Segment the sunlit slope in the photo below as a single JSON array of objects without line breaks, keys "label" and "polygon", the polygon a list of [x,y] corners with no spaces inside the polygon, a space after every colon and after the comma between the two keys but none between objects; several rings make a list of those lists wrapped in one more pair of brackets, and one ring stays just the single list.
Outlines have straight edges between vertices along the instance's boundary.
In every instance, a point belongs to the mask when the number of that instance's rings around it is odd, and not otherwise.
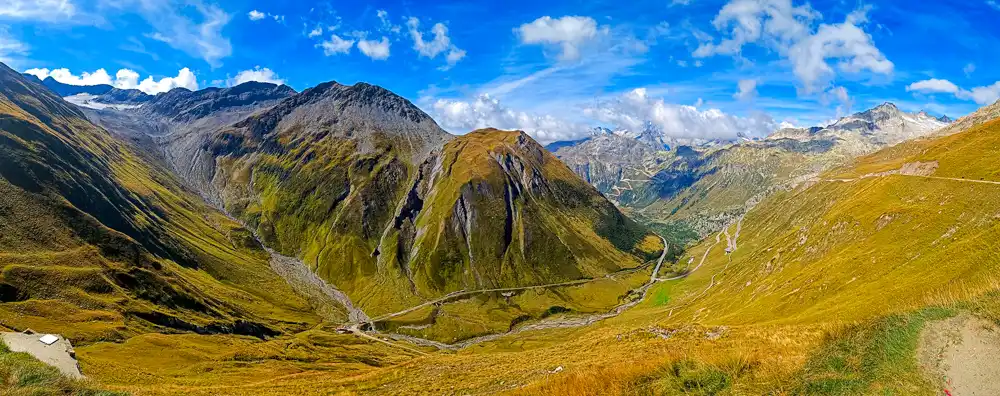
[{"label": "sunlit slope", "polygon": [[544,284],[603,275],[618,269],[635,267],[660,251],[635,248],[649,235],[645,229],[620,214],[616,208],[524,133],[489,131],[454,137],[447,134],[429,117],[406,100],[374,85],[326,83],[287,99],[275,107],[220,131],[203,150],[214,164],[213,187],[228,211],[254,228],[266,244],[286,255],[300,257],[321,277],[346,292],[371,315],[394,312],[455,291]]},{"label": "sunlit slope", "polygon": [[143,332],[235,333],[262,337],[305,328],[319,321],[310,308],[268,267],[268,256],[247,231],[188,192],[167,172],[84,119],[81,112],[39,85],[28,81],[4,66],[0,66],[0,277],[0,323],[9,328],[61,333],[77,342],[122,340]]},{"label": "sunlit slope", "polygon": [[[681,284],[671,321],[695,320],[701,322],[737,324],[767,322],[793,323],[860,319],[922,306],[943,295],[962,295],[990,283],[1000,263],[1000,179],[995,159],[1000,152],[1000,123],[993,121],[949,137],[905,143],[861,159],[856,165],[831,172],[801,188],[776,195],[755,208],[745,217],[735,252],[730,257],[724,254],[725,242],[716,246],[712,237],[690,252],[695,257],[711,247],[706,265]],[[728,231],[735,234],[735,224]]]},{"label": "sunlit slope", "polygon": [[847,162],[852,156],[845,147],[835,145],[826,141],[812,141],[802,142],[790,139],[781,139],[738,144],[708,153],[690,170],[689,183],[661,189],[660,199],[637,211],[639,215],[652,219],[668,219],[668,222],[683,223],[704,235],[734,221],[750,207],[777,190],[796,183],[829,167]]}]

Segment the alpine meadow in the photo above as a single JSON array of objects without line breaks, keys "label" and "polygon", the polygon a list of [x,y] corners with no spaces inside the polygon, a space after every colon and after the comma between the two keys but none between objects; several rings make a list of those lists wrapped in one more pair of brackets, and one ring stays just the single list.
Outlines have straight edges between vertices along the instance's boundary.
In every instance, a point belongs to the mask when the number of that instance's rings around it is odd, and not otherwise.
[{"label": "alpine meadow", "polygon": [[13,396],[424,395],[1000,395],[1000,96],[999,5],[991,0],[952,1],[692,0],[620,2],[371,1],[353,2],[226,0],[0,0],[0,394]]}]

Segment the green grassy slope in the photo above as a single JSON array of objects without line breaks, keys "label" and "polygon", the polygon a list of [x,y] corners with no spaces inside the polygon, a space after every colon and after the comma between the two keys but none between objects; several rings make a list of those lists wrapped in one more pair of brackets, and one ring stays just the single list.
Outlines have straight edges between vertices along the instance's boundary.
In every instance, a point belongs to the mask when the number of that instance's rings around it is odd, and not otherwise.
[{"label": "green grassy slope", "polygon": [[611,271],[637,266],[658,251],[644,242],[649,233],[631,221],[526,135],[496,131],[475,133],[453,139],[410,103],[380,88],[362,84],[349,87],[330,82],[301,93],[268,110],[217,134],[205,148],[215,160],[214,185],[227,210],[254,228],[267,245],[289,256],[301,257],[321,277],[346,292],[371,315],[393,312],[454,291],[542,284],[603,275]]},{"label": "green grassy slope", "polygon": [[0,394],[11,396],[54,396],[58,395],[79,396],[117,396],[122,394],[117,392],[103,391],[90,383],[69,378],[60,373],[56,368],[49,366],[25,353],[16,353],[9,350],[7,346],[0,342]]},{"label": "green grassy slope", "polygon": [[[994,121],[954,135],[934,140],[909,142],[864,158],[857,165],[827,173],[825,179],[851,178],[900,169],[916,162],[939,164],[931,176],[959,179],[953,180],[894,174],[846,181],[823,181],[775,196],[751,211],[744,220],[738,250],[728,257],[719,248],[710,253],[707,265],[691,278],[704,289],[714,275],[718,284],[692,303],[683,311],[711,310],[710,320],[743,323],[766,321],[795,322],[835,319],[854,320],[921,306],[926,300],[938,294],[990,283],[1000,259],[995,241],[1000,231],[1000,185],[960,180],[999,180],[992,160],[1000,149],[996,133],[1000,126]],[[692,250],[692,255],[709,247],[711,240]]]},{"label": "green grassy slope", "polygon": [[268,256],[247,231],[183,188],[170,174],[127,145],[87,122],[79,111],[43,88],[4,66],[0,68],[0,230],[0,324],[10,328],[63,333],[75,342],[119,341],[144,332],[236,333],[264,337],[305,328],[319,321],[308,306],[268,267]]}]

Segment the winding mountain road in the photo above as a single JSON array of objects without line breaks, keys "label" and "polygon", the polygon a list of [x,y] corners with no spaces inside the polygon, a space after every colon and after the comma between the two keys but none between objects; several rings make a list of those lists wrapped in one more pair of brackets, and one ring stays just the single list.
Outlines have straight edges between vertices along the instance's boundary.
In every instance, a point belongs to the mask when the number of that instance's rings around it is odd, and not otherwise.
[{"label": "winding mountain road", "polygon": [[723,233],[721,232],[717,234],[715,243],[706,250],[703,255],[698,265],[692,270],[681,275],[669,278],[658,278],[654,280],[658,281],[670,281],[683,279],[700,269],[706,260],[708,255],[715,246],[721,243],[721,237]]},{"label": "winding mountain road", "polygon": [[[417,337],[393,333],[383,333],[392,340],[409,342],[418,345],[437,348],[444,350],[458,350],[481,343],[491,341],[507,336],[527,331],[558,328],[569,328],[585,326],[620,315],[629,309],[641,303],[647,297],[649,289],[656,283],[665,280],[656,277],[664,262],[670,246],[665,239],[661,236],[664,245],[664,249],[653,270],[650,280],[637,290],[640,294],[639,298],[620,305],[606,313],[571,317],[560,317],[548,318],[535,323],[531,323],[505,332],[487,335],[470,339],[453,344],[449,344]],[[519,288],[501,289],[491,289],[480,291],[456,293],[434,301],[439,302],[445,299],[472,293],[501,290],[525,290],[546,287],[553,287],[565,284],[553,284]],[[395,314],[387,315],[387,317],[396,316],[427,306],[433,302],[429,302],[416,307],[405,310]],[[721,232],[717,237],[716,242],[706,252],[702,259],[703,264],[710,250],[721,241]],[[361,331],[359,326],[352,326],[351,330],[356,333]],[[571,282],[575,284],[581,284],[595,280],[591,280]],[[372,334],[364,334],[369,338],[373,338]]]},{"label": "winding mountain road", "polygon": [[[456,291],[444,296],[406,309],[395,313],[385,315],[372,319],[372,322],[378,322],[405,315],[429,306],[437,305],[453,299],[484,293],[497,292],[513,292],[540,289],[581,285],[601,279],[606,279],[625,271],[620,271],[615,273],[609,274],[602,278],[584,279],[558,283],[531,286],[508,288],[499,288],[485,289],[470,291]],[[661,235],[660,237],[665,247],[659,258],[651,276],[650,282],[654,282],[666,256],[669,249],[669,244]]]}]

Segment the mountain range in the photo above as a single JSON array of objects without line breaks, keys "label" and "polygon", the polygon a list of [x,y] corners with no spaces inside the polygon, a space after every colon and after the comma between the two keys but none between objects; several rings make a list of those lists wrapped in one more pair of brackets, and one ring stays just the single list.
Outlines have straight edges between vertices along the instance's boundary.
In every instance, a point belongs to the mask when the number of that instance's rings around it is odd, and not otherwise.
[{"label": "mountain range", "polygon": [[993,365],[1000,299],[996,274],[1000,173],[993,162],[998,150],[1000,101],[958,120],[902,111],[890,102],[814,128],[782,128],[765,137],[717,141],[679,141],[649,126],[640,132],[596,128],[586,140],[541,145],[524,132],[485,129],[452,136],[410,101],[376,85],[329,82],[298,92],[287,86],[255,82],[195,91],[176,89],[156,95],[105,87],[64,87],[30,78],[0,64],[0,331],[56,333],[72,343],[86,381],[70,381],[0,344],[0,388],[47,394],[103,394],[92,387],[139,395],[298,394],[934,394],[970,379],[961,373]]},{"label": "mountain range", "polygon": [[755,140],[744,138],[731,142],[713,141],[684,145],[649,127],[641,133],[596,129],[590,138],[576,142],[561,142],[550,146],[558,157],[582,177],[635,217],[644,219],[662,233],[672,235],[680,244],[703,237],[738,218],[751,206],[776,190],[793,186],[835,166],[847,164],[855,158],[904,141],[928,135],[948,125],[948,117],[936,118],[925,113],[905,113],[889,102],[871,109],[842,118],[825,127],[799,128],[783,128],[762,139]]},{"label": "mountain range", "polygon": [[[60,103],[57,110],[74,120],[65,133],[75,135],[75,126],[115,136],[129,146],[141,169],[171,169],[170,185],[147,187],[162,194],[194,191],[198,197],[248,228],[265,246],[285,256],[296,257],[323,280],[343,290],[362,309],[373,315],[391,312],[456,291],[553,283],[598,277],[639,266],[660,253],[643,243],[652,235],[624,215],[525,133],[485,130],[458,137],[445,133],[432,119],[408,101],[380,87],[362,83],[350,86],[329,82],[299,93],[285,86],[252,82],[229,88],[212,88],[196,91],[177,89],[151,97],[116,96],[132,106],[121,108],[75,107],[48,93],[45,100]],[[103,226],[149,244],[149,252],[193,268],[203,265],[196,259],[163,244],[164,237],[142,234],[147,228],[127,228],[129,215],[123,214]],[[163,222],[196,205],[189,203],[176,207],[151,210],[155,217],[137,222],[153,229],[168,228]],[[78,192],[75,197],[134,195],[109,191],[129,182],[111,179],[90,193]],[[7,70],[5,78],[41,97],[44,88]],[[104,152],[83,156],[102,163],[109,161]],[[53,112],[19,107],[30,114]],[[195,213],[216,211],[203,204]],[[31,171],[14,180],[33,179]],[[11,281],[15,291],[27,287]],[[87,161],[66,168],[88,167]]]}]

